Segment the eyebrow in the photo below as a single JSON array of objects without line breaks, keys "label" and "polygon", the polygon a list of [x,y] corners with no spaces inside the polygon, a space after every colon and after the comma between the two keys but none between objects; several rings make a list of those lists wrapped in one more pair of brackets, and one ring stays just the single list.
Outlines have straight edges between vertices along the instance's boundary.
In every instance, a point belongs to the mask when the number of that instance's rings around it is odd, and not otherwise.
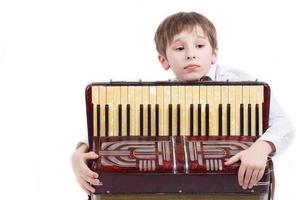
[{"label": "eyebrow", "polygon": [[[182,38],[177,38],[177,39],[172,41],[171,43],[175,43],[182,40],[180,39]],[[205,40],[205,37],[203,36],[197,36],[197,39],[201,39]]]}]

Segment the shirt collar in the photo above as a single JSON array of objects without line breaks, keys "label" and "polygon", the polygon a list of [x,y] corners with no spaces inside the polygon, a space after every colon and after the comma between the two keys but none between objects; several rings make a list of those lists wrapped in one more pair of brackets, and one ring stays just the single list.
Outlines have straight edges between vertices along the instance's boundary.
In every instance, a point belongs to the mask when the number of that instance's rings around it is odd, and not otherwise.
[{"label": "shirt collar", "polygon": [[215,81],[216,77],[215,79],[216,71],[216,64],[212,64],[214,65],[211,65],[209,70],[207,74],[204,76],[208,76],[213,80],[211,81]]}]

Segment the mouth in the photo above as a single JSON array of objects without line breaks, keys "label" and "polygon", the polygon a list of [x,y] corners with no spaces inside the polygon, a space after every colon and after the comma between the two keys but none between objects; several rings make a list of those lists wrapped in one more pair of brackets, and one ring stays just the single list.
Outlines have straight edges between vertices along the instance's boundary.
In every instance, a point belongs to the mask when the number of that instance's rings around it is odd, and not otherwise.
[{"label": "mouth", "polygon": [[186,69],[191,70],[201,67],[199,65],[195,64],[191,64],[187,65],[183,68]]}]

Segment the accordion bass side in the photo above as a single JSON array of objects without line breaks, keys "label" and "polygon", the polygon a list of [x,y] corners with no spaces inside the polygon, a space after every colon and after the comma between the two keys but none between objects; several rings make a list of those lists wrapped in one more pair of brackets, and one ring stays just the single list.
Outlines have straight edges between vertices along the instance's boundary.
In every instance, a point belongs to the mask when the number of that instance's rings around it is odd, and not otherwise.
[{"label": "accordion bass side", "polygon": [[255,199],[270,199],[272,180],[272,160],[268,159],[267,165],[263,178],[251,189],[244,190],[239,186],[237,175],[239,163],[228,166],[224,165],[225,160],[250,146],[268,127],[269,115],[270,87],[264,82],[190,82],[166,81],[164,82],[117,82],[91,83],[86,90],[86,98],[89,148],[98,154],[99,158],[90,163],[91,169],[98,173],[103,184],[102,186],[95,186],[96,192],[92,195],[93,199],[107,198],[107,196],[122,195],[151,195],[160,194],[159,198],[170,195],[190,195],[194,196],[208,195],[206,199],[218,199],[217,194],[232,199],[236,198]]}]

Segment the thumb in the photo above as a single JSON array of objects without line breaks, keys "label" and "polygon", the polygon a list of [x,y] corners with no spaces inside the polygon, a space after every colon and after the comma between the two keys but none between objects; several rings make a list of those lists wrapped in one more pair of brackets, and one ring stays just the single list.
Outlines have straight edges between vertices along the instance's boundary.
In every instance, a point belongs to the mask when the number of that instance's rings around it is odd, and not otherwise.
[{"label": "thumb", "polygon": [[232,157],[224,163],[224,164],[228,166],[229,165],[231,165],[237,162],[241,159],[241,155],[242,154],[238,153]]}]

